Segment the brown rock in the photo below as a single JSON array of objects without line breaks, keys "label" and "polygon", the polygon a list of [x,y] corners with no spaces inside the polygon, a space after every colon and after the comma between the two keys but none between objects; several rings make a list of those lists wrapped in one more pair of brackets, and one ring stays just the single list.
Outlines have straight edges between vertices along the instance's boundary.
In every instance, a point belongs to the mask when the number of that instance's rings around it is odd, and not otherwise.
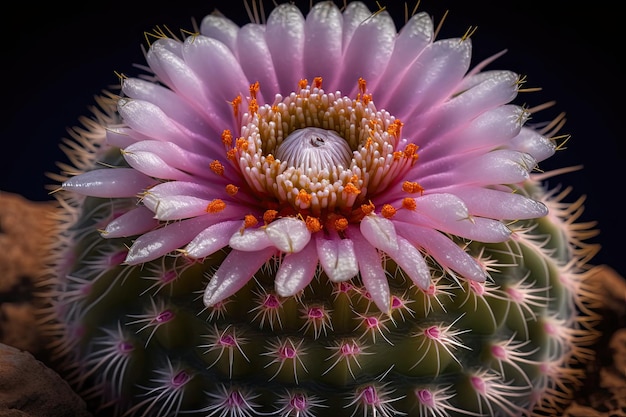
[{"label": "brown rock", "polygon": [[0,417],[88,417],[92,415],[87,411],[84,401],[74,393],[67,383],[54,372],[34,358],[31,354],[0,343]]}]

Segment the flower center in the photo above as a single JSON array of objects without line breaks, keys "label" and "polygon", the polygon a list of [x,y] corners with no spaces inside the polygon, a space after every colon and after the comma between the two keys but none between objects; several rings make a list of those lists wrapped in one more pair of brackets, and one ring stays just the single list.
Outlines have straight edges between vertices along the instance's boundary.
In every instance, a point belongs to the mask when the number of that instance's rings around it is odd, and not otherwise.
[{"label": "flower center", "polygon": [[275,157],[282,162],[298,168],[310,178],[317,176],[323,171],[330,172],[335,167],[342,169],[350,164],[352,157],[352,151],[346,141],[334,131],[313,127],[308,127],[296,130],[289,135],[277,148],[275,152]]},{"label": "flower center", "polygon": [[238,97],[232,102],[236,118],[241,120],[240,137],[233,141],[230,131],[224,131],[223,138],[228,157],[237,167],[256,199],[279,216],[297,216],[307,219],[307,225],[313,232],[329,227],[339,230],[359,221],[374,208],[370,202],[374,195],[397,183],[417,160],[417,146],[401,138],[402,122],[383,110],[377,110],[371,95],[366,92],[366,81],[359,79],[359,92],[355,98],[343,97],[340,92],[328,93],[321,88],[322,79],[317,77],[310,86],[305,79],[299,83],[299,90],[286,97],[277,94],[273,103],[259,106],[256,100],[259,83],[251,84],[247,112],[241,113],[242,98]]}]

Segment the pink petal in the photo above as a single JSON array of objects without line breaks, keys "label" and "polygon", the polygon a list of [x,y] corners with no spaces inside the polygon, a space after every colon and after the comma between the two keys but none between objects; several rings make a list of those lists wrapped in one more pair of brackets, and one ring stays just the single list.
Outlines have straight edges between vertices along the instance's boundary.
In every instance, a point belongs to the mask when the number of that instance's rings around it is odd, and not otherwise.
[{"label": "pink petal", "polygon": [[454,194],[463,200],[472,215],[502,220],[512,220],[529,219],[542,217],[548,214],[547,207],[542,203],[513,192],[501,191],[479,187],[464,187],[455,189]]},{"label": "pink petal", "polygon": [[277,220],[271,223],[264,229],[267,236],[276,248],[285,253],[299,252],[308,244],[311,238],[311,234],[303,221],[292,217],[286,217]]},{"label": "pink petal", "polygon": [[556,146],[554,142],[530,128],[524,127],[519,134],[510,141],[510,147],[515,150],[530,154],[536,161],[540,162],[548,158],[554,154],[556,150]]},{"label": "pink petal", "polygon": [[152,138],[164,141],[173,142],[188,149],[198,148],[198,144],[191,141],[190,135],[185,132],[158,107],[153,103],[141,100],[129,99],[121,99],[118,103],[118,110],[127,125],[136,131]]},{"label": "pink petal", "polygon": [[[350,43],[353,35],[359,26],[373,14],[364,3],[357,1],[348,3],[343,13],[343,20],[342,43],[344,51]],[[347,92],[343,93],[347,95]]]},{"label": "pink petal", "polygon": [[459,130],[450,132],[436,141],[431,142],[424,146],[420,147],[421,169],[427,169],[431,162],[438,164],[437,158],[447,158],[452,163],[452,158],[460,160],[467,159],[467,155],[471,155],[479,152],[483,153],[508,144],[510,140],[520,133],[521,127],[525,120],[524,111],[521,107],[514,105],[504,105],[487,111],[477,117]]},{"label": "pink petal", "polygon": [[267,248],[259,251],[243,253],[233,249],[227,256],[209,282],[204,292],[203,301],[206,306],[210,307],[234,294],[244,286],[261,267],[265,263],[275,254],[275,248]]},{"label": "pink petal", "polygon": [[399,210],[393,220],[396,220],[427,227],[469,239],[487,243],[502,242],[509,239],[511,232],[506,226],[499,221],[480,217],[472,217],[463,201],[455,195],[442,193],[421,196],[416,199],[417,207],[416,211]]},{"label": "pink petal", "polygon": [[389,286],[385,271],[382,266],[382,260],[380,255],[374,246],[372,246],[360,232],[354,229],[350,229],[349,237],[352,241],[354,245],[355,253],[359,268],[360,275],[363,283],[370,295],[372,299],[381,312],[385,313],[389,313],[391,306],[391,298]]},{"label": "pink petal", "polygon": [[275,288],[278,295],[285,297],[293,296],[301,291],[311,283],[317,268],[318,260],[315,244],[310,241],[305,248],[298,252],[288,253],[281,261],[279,269],[276,274],[275,279]]},{"label": "pink petal", "polygon": [[153,185],[155,181],[151,178],[136,170],[131,168],[116,168],[108,169],[104,168],[86,172],[66,180],[62,185],[63,189],[81,194],[95,197],[116,198],[120,198],[135,197],[143,191]]},{"label": "pink petal", "polygon": [[359,270],[353,243],[351,239],[340,239],[338,236],[331,239],[327,239],[318,234],[316,239],[317,251],[320,263],[324,271],[330,280],[334,282],[340,282],[349,280],[358,274]]},{"label": "pink petal", "polygon": [[207,177],[213,180],[220,178],[207,168],[215,160],[198,153],[188,151],[182,148],[175,143],[150,140],[134,143],[123,150],[127,160],[131,158],[137,165],[141,162],[140,157],[135,155],[143,155],[148,160],[152,158],[157,159],[178,172],[178,176],[182,178],[194,178],[188,174],[193,174],[193,176]]},{"label": "pink petal", "polygon": [[252,82],[258,81],[260,85],[260,91],[263,98],[264,102],[272,102],[276,93],[280,91],[275,69],[272,61],[272,57],[265,39],[265,26],[250,23],[242,27],[238,34],[237,41],[237,52],[241,66],[248,79]]},{"label": "pink petal", "polygon": [[204,78],[200,79],[183,60],[182,55],[182,44],[179,42],[175,42],[177,49],[176,53],[172,51],[171,42],[164,42],[160,39],[155,42],[147,53],[146,58],[150,66],[165,83],[171,88],[189,101],[196,109],[204,114],[206,120],[211,120],[214,126],[227,126],[227,122],[233,118],[229,108],[221,103],[215,103],[207,97],[204,82]]},{"label": "pink petal", "polygon": [[128,237],[144,233],[157,227],[159,223],[158,219],[154,219],[152,211],[142,205],[127,212],[108,223],[102,234],[103,237],[108,238]]},{"label": "pink petal", "polygon": [[403,131],[408,132],[412,131],[416,132],[413,142],[425,147],[431,141],[435,141],[447,133],[467,125],[474,118],[488,110],[507,103],[514,99],[517,94],[517,74],[509,71],[493,71],[486,74],[479,83],[470,87],[466,90],[460,90],[457,95],[433,110],[422,114],[418,113],[412,117],[404,120],[405,124]]},{"label": "pink petal", "polygon": [[433,29],[433,23],[429,15],[425,11],[412,16],[399,32],[394,44],[394,48],[385,71],[376,84],[371,86],[377,105],[383,108],[388,108],[387,102],[392,91],[411,65],[420,55],[426,46],[430,44],[434,36]]},{"label": "pink petal", "polygon": [[375,84],[387,66],[393,49],[395,39],[397,34],[393,20],[388,12],[384,11],[369,17],[358,26],[344,51],[342,59],[343,66],[339,78],[339,87],[344,94],[352,95],[357,91],[359,78],[362,77],[366,80]]},{"label": "pink petal", "polygon": [[450,268],[458,273],[463,277],[469,279],[479,282],[485,282],[486,275],[482,268],[475,259],[461,248],[454,242],[443,234],[435,230],[431,229],[407,224],[406,227],[400,227],[403,236],[414,244],[421,247],[441,265],[446,268]]},{"label": "pink petal", "polygon": [[273,62],[280,88],[279,92],[285,95],[294,90],[303,76],[303,60],[304,40],[305,36],[304,29],[304,17],[298,8],[292,4],[284,3],[277,6],[270,14],[267,21],[265,33],[266,40]]},{"label": "pink petal", "polygon": [[226,45],[234,54],[236,50],[236,40],[239,26],[231,20],[217,13],[212,13],[203,18],[200,25],[200,34],[217,40]]},{"label": "pink petal", "polygon": [[225,105],[239,94],[248,92],[250,84],[243,72],[236,57],[224,44],[214,39],[202,36],[188,37],[184,42],[183,55],[186,62],[195,74],[202,74],[202,78],[207,97],[209,97],[212,103],[225,103],[219,107],[225,109],[224,117],[229,119],[232,114],[232,106]]},{"label": "pink petal", "polygon": [[[315,4],[306,17],[305,26],[304,61],[304,72],[307,79],[311,81],[314,77],[323,76],[324,85],[332,86],[337,78],[338,70],[337,62],[341,62],[342,52],[342,16],[338,7],[333,2],[324,1]],[[324,59],[320,59],[320,54],[324,54]]]},{"label": "pink petal", "polygon": [[197,235],[198,231],[204,229],[216,221],[215,216],[207,213],[206,215],[186,220],[170,223],[158,229],[142,235],[134,241],[129,251],[125,262],[130,265],[134,265],[150,261],[165,255],[173,251],[182,247],[188,243]]},{"label": "pink petal", "polygon": [[461,82],[470,65],[471,55],[471,44],[469,40],[462,41],[458,39],[445,39],[433,43],[427,48],[423,52],[407,71],[404,78],[398,80],[387,110],[402,120],[408,119],[410,114],[423,113],[434,107],[439,103],[447,100]]},{"label": "pink petal", "polygon": [[192,258],[203,258],[212,254],[228,245],[232,235],[241,227],[241,220],[232,220],[217,223],[208,227],[201,232],[185,247],[184,251],[186,255]]},{"label": "pink petal", "polygon": [[385,252],[393,252],[398,249],[397,238],[395,227],[392,221],[388,219],[372,214],[366,216],[361,220],[360,227],[360,231],[365,238],[372,246]]},{"label": "pink petal", "polygon": [[128,97],[145,101],[149,101],[157,106],[173,120],[196,133],[208,136],[221,134],[223,126],[215,126],[210,119],[206,119],[204,114],[193,108],[192,106],[173,91],[161,85],[146,80],[135,78],[129,78],[124,80],[122,86],[122,90]]},{"label": "pink petal", "polygon": [[517,184],[527,180],[529,177],[529,172],[535,168],[536,162],[532,156],[525,153],[504,149],[487,153],[481,156],[469,161],[455,170],[455,174],[462,178],[464,183],[473,184],[486,185],[509,184]]},{"label": "pink petal", "polygon": [[168,180],[185,181],[191,181],[195,177],[170,166],[158,155],[152,152],[148,152],[136,149],[134,152],[123,151],[124,158],[130,166],[139,172],[156,178]]}]

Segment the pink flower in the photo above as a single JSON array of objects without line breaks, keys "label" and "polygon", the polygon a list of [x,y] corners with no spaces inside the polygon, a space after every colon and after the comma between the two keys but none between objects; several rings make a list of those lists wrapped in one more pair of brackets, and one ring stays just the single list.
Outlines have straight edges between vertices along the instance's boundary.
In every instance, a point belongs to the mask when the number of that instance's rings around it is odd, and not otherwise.
[{"label": "pink flower", "polygon": [[265,24],[253,23],[240,27],[219,14],[208,15],[201,23],[200,32],[181,41],[163,37],[152,44],[146,55],[151,77],[124,79],[118,109],[121,124],[108,126],[108,145],[121,148],[126,166],[91,170],[64,181],[62,188],[92,197],[138,198],[138,206],[109,222],[101,234],[106,238],[135,237],[125,262],[134,266],[175,252],[199,261],[225,248],[228,254],[209,280],[203,302],[212,307],[238,292],[268,261],[279,260],[274,282],[278,296],[297,295],[321,272],[336,284],[359,276],[371,299],[383,313],[391,312],[391,295],[383,264],[390,257],[414,284],[427,291],[432,274],[423,257],[432,257],[442,268],[462,278],[479,282],[486,280],[486,268],[463,248],[464,241],[501,242],[509,239],[508,221],[540,217],[548,212],[543,204],[515,191],[539,162],[552,155],[556,147],[542,132],[524,126],[530,112],[511,103],[524,80],[510,71],[483,71],[486,62],[470,70],[471,42],[468,37],[434,40],[433,22],[425,12],[413,15],[398,33],[388,12],[373,13],[360,2],[350,2],[343,12],[330,1],[315,4],[305,18],[296,6],[282,3],[271,12]]}]

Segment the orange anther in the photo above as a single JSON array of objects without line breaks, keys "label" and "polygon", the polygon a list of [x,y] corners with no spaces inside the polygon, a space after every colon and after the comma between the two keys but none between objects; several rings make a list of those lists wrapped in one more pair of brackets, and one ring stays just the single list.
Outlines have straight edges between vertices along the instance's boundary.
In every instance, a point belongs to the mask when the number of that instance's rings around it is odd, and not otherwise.
[{"label": "orange anther", "polygon": [[260,89],[260,85],[258,81],[252,84],[251,84],[249,88],[250,94],[251,99],[256,100],[256,95],[257,93]]},{"label": "orange anther", "polygon": [[322,86],[322,81],[323,81],[322,77],[315,77],[313,80],[313,87],[316,88],[321,88]]},{"label": "orange anther", "polygon": [[404,152],[399,151],[395,151],[394,153],[393,151],[393,156],[394,160],[398,160],[402,158],[404,156]]},{"label": "orange anther", "polygon": [[343,231],[347,229],[349,224],[348,220],[345,218],[343,217],[339,217],[341,218],[337,218],[334,222],[334,228],[338,231]]},{"label": "orange anther", "polygon": [[382,208],[381,213],[383,216],[384,217],[389,219],[395,215],[397,210],[392,206],[389,204],[384,204]]},{"label": "orange anther", "polygon": [[216,174],[221,176],[223,175],[225,170],[223,165],[220,161],[216,160],[215,160],[210,163],[210,169]]},{"label": "orange anther", "polygon": [[225,188],[226,191],[228,195],[232,196],[236,195],[239,189],[240,188],[232,184],[228,184]]},{"label": "orange anther", "polygon": [[232,140],[233,140],[231,131],[227,129],[225,129],[222,133],[221,138],[222,142],[226,147],[230,148],[232,145]]},{"label": "orange anther", "polygon": [[238,138],[236,141],[236,148],[242,152],[243,152],[247,151],[248,147],[248,142],[246,139],[242,138]]},{"label": "orange anther", "polygon": [[269,209],[271,210],[266,210],[263,215],[263,218],[264,222],[266,225],[270,223],[275,220],[278,214],[279,213],[275,210],[273,210]]},{"label": "orange anther", "polygon": [[359,194],[360,192],[360,190],[352,183],[348,183],[344,188],[345,191],[349,194]]},{"label": "orange anther", "polygon": [[358,80],[358,87],[361,94],[365,94],[366,90],[367,83],[365,79],[361,77]]},{"label": "orange anther", "polygon": [[400,136],[401,129],[404,124],[400,120],[396,119],[395,119],[393,123],[388,127],[387,132],[397,138]]},{"label": "orange anther", "polygon": [[406,147],[404,152],[406,157],[408,158],[412,158],[415,160],[416,160],[418,156],[417,154],[418,146],[414,144],[408,144]]},{"label": "orange anther", "polygon": [[307,228],[310,232],[315,233],[323,229],[320,221],[319,219],[315,217],[307,216],[305,222]]},{"label": "orange anther", "polygon": [[312,199],[311,195],[304,190],[300,190],[295,200],[301,202],[299,203],[308,207],[311,203]]},{"label": "orange anther", "polygon": [[402,185],[402,189],[404,192],[411,193],[418,193],[423,194],[424,190],[424,189],[419,183],[415,182],[405,181]]},{"label": "orange anther", "polygon": [[210,202],[209,203],[206,208],[206,212],[211,213],[218,213],[222,211],[226,208],[226,204],[223,200],[219,199],[215,199]]},{"label": "orange anther", "polygon": [[253,115],[257,112],[259,107],[256,99],[251,97],[248,107],[249,114]]},{"label": "orange anther", "polygon": [[236,152],[237,152],[235,148],[228,150],[226,154],[228,159],[232,161],[235,161],[236,159]]},{"label": "orange anther", "polygon": [[375,207],[373,203],[369,202],[370,203],[361,205],[361,210],[364,215],[367,215],[371,213],[375,210]]},{"label": "orange anther", "polygon": [[402,200],[402,208],[404,208],[412,211],[415,210],[417,205],[415,199],[407,197]]},{"label": "orange anther", "polygon": [[235,119],[238,119],[239,117],[239,107],[242,101],[242,99],[240,95],[238,95],[234,100],[230,102],[233,108]]},{"label": "orange anther", "polygon": [[258,222],[257,218],[254,216],[250,214],[244,216],[244,228],[249,228],[255,226]]},{"label": "orange anther", "polygon": [[265,161],[270,164],[272,164],[275,160],[274,156],[271,154],[270,154],[265,157]]},{"label": "orange anther", "polygon": [[308,85],[308,80],[306,79],[301,79],[298,84],[298,86],[300,90],[305,89]]}]

